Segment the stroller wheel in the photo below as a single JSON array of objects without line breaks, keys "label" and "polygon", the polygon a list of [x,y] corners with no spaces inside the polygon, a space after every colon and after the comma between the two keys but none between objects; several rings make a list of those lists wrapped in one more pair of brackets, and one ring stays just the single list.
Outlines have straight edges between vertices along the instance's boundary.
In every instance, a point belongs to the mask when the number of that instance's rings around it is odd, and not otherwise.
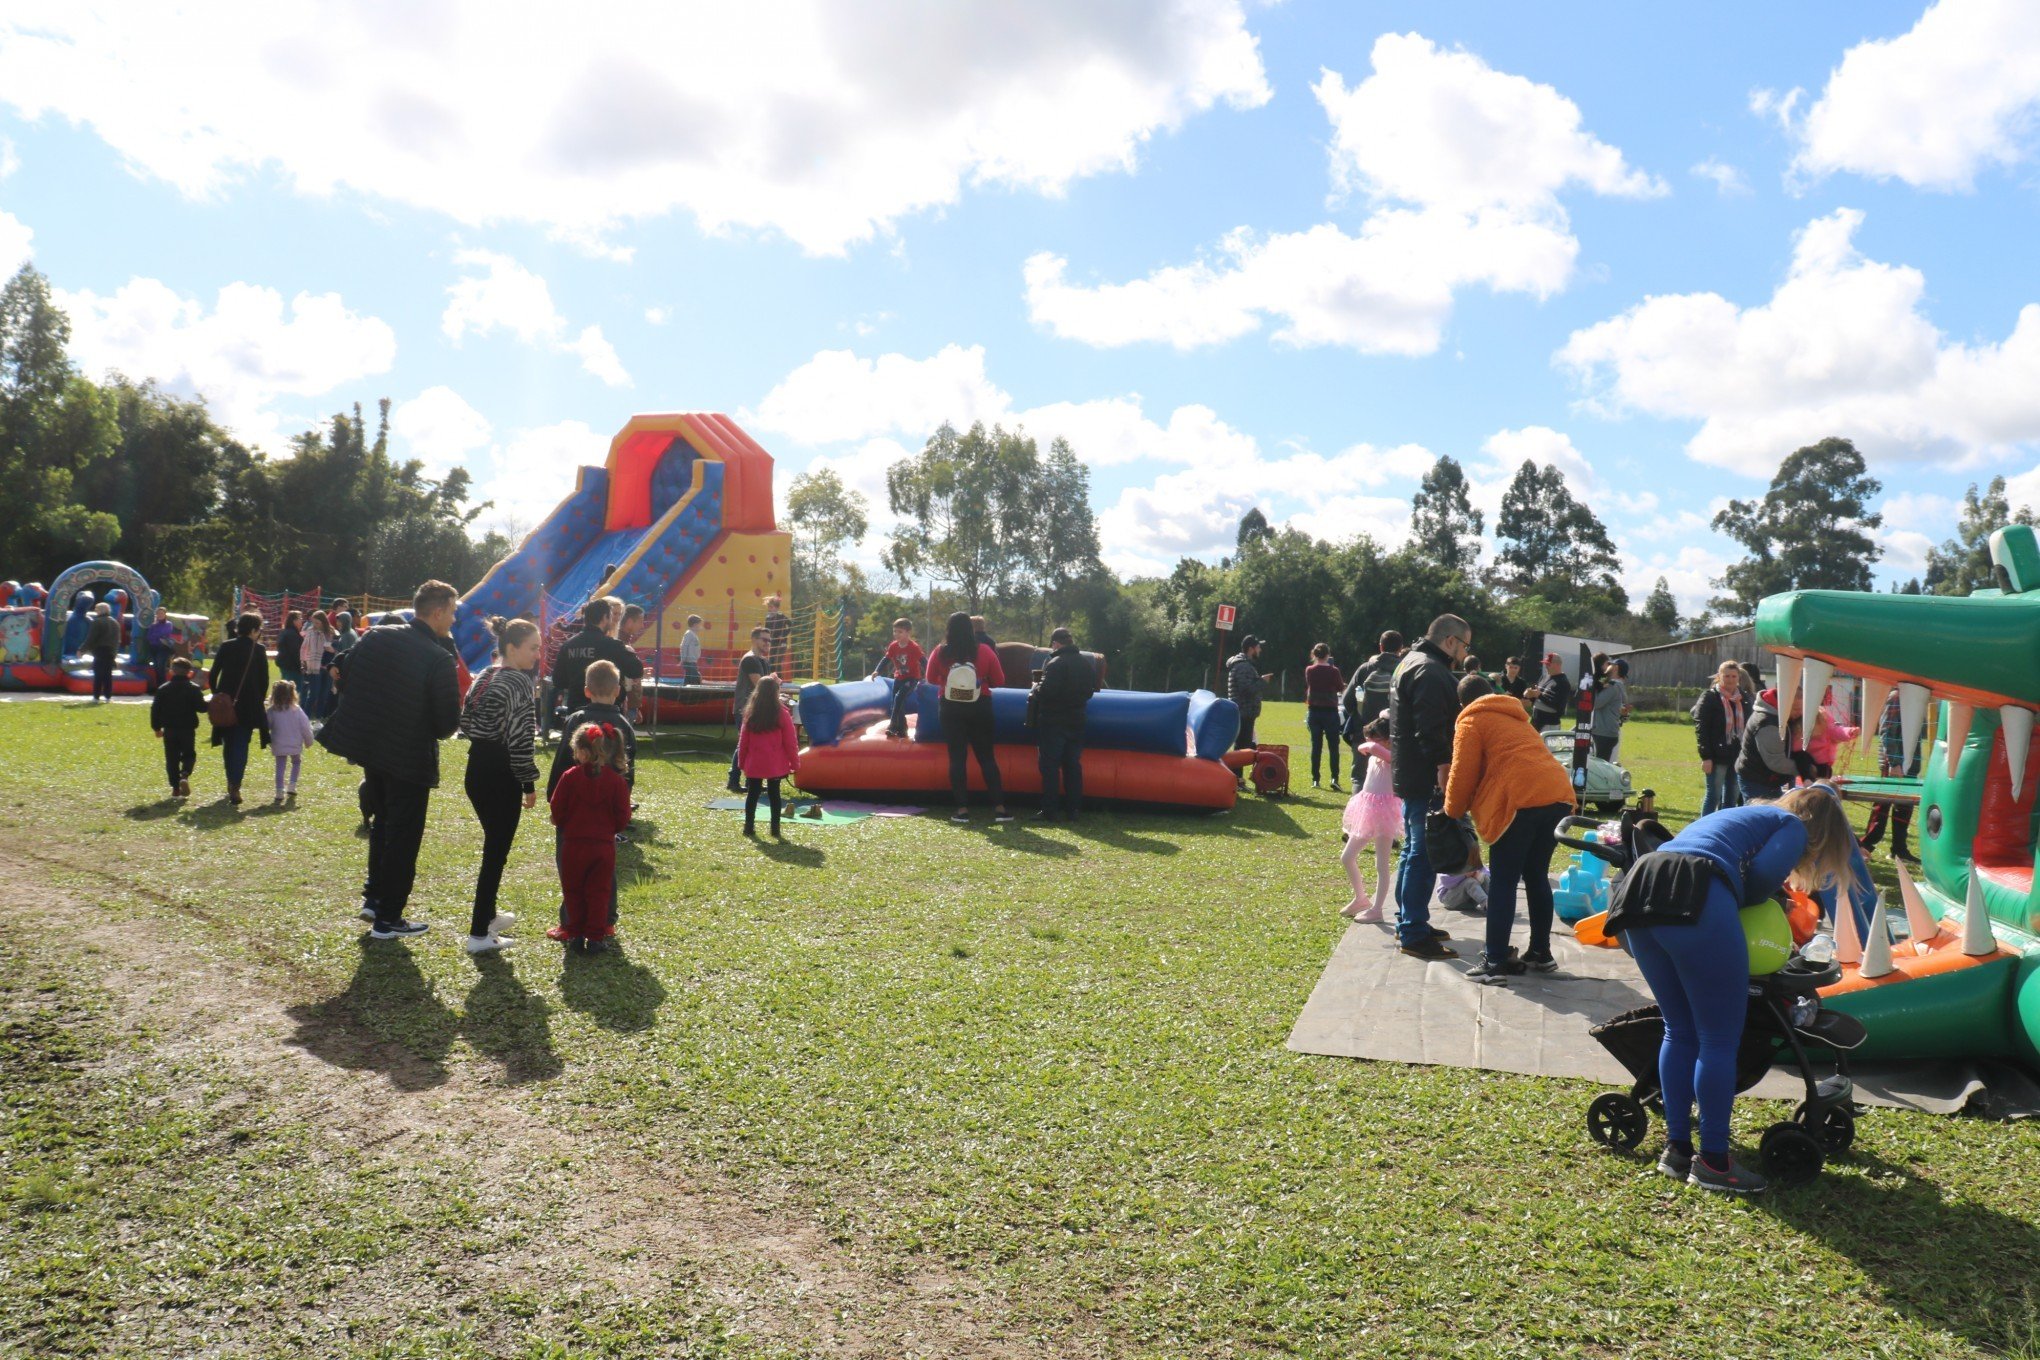
[{"label": "stroller wheel", "polygon": [[1825,1156],[1820,1139],[1799,1124],[1782,1121],[1766,1130],[1760,1142],[1760,1151],[1765,1171],[1774,1179],[1784,1184],[1801,1184],[1815,1179],[1824,1164]]},{"label": "stroller wheel", "polygon": [[1589,1105],[1586,1118],[1588,1133],[1598,1143],[1613,1150],[1634,1151],[1641,1143],[1649,1127],[1648,1114],[1640,1102],[1627,1093],[1609,1092],[1596,1097]]},{"label": "stroller wheel", "polygon": [[1803,1103],[1794,1110],[1793,1119],[1814,1136],[1827,1156],[1841,1156],[1852,1146],[1855,1133],[1855,1115],[1845,1104],[1826,1107],[1817,1120],[1809,1118],[1807,1106]]}]

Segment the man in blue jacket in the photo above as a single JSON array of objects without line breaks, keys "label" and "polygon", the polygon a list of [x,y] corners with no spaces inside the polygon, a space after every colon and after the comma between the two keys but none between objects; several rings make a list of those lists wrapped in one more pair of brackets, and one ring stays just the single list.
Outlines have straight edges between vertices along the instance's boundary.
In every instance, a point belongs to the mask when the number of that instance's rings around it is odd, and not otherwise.
[{"label": "man in blue jacket", "polygon": [[341,701],[316,738],[327,750],[363,768],[362,806],[369,819],[368,871],[360,910],[374,940],[388,940],[423,933],[428,925],[405,919],[432,790],[438,783],[438,743],[457,731],[461,708],[451,635],[457,599],[453,586],[431,580],[416,588],[412,621],[371,628],[347,655]]}]

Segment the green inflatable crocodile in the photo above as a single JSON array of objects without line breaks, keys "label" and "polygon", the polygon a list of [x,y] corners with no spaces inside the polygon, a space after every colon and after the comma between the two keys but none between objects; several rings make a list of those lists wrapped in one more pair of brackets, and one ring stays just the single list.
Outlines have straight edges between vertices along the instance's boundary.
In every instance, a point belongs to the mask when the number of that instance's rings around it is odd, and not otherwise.
[{"label": "green inflatable crocodile", "polygon": [[1870,1036],[1859,1056],[1893,1058],[2002,1057],[2040,1065],[2040,901],[2034,871],[2036,813],[2040,786],[2032,729],[2040,704],[2040,541],[2031,527],[2013,525],[1992,535],[1991,550],[1999,587],[1962,598],[1825,591],[1791,592],[1763,600],[1756,618],[1756,641],[1777,655],[1782,708],[1795,688],[1810,696],[1809,712],[1837,670],[1862,678],[1865,722],[1874,726],[1894,685],[1898,691],[1908,752],[1920,740],[1929,704],[1939,703],[1937,738],[1923,762],[1916,822],[1924,882],[1904,881],[1913,935],[1894,944],[1888,964],[1879,947],[1824,995],[1824,1004],[1863,1019]]}]

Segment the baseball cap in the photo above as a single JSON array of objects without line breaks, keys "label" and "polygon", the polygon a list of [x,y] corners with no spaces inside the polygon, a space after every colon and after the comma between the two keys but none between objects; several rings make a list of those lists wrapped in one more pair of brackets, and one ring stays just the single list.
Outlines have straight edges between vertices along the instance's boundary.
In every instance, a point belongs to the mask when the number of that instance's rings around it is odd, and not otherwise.
[{"label": "baseball cap", "polygon": [[1255,635],[1251,634],[1247,634],[1242,637],[1241,644],[1242,650],[1248,650],[1261,643],[1262,640]]},{"label": "baseball cap", "polygon": [[1559,654],[1553,652],[1544,654],[1543,661],[1546,664],[1557,662],[1562,664],[1562,659]]}]

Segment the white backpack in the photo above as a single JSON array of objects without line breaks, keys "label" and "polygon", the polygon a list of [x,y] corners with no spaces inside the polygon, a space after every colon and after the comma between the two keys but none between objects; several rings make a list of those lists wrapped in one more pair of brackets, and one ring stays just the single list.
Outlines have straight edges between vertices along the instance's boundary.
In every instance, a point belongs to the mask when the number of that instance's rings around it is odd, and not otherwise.
[{"label": "white backpack", "polygon": [[980,687],[977,669],[973,663],[959,663],[951,667],[944,682],[942,694],[946,700],[967,703],[976,702],[980,696]]}]

